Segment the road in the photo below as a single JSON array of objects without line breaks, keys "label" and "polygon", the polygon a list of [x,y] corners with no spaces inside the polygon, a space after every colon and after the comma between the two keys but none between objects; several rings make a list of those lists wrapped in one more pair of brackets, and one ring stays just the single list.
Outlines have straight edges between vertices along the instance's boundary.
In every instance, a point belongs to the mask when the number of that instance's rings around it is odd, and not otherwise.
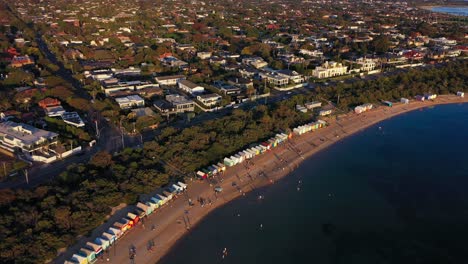
[{"label": "road", "polygon": [[[28,169],[29,183],[27,183],[25,177],[20,177],[12,181],[8,181],[0,183],[0,189],[9,188],[33,188],[42,183],[49,181],[64,171],[70,165],[74,163],[80,163],[87,162],[97,152],[101,150],[105,150],[112,154],[122,148],[121,134],[119,130],[110,124],[103,118],[98,117],[97,120],[99,124],[100,137],[96,139],[96,145],[91,148],[85,148],[84,152],[80,155],[67,158],[63,160],[49,164],[44,164],[34,165]],[[60,77],[71,84],[74,90],[74,94],[91,102],[91,97],[83,87],[79,81],[73,77],[71,72],[67,69],[64,66],[50,50],[39,32],[35,37],[39,48],[46,58],[59,67],[53,74]],[[85,120],[88,126],[94,128],[94,124],[92,118],[95,111],[91,105],[91,113],[88,120]],[[125,140],[131,145],[137,145],[135,138],[126,135]]]}]

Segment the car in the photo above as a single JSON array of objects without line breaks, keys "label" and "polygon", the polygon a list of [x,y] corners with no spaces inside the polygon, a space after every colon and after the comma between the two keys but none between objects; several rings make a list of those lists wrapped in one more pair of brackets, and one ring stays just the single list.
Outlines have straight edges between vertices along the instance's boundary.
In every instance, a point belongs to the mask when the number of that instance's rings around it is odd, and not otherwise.
[{"label": "car", "polygon": [[219,186],[217,186],[214,188],[215,192],[220,193],[218,192],[222,192],[223,188]]}]

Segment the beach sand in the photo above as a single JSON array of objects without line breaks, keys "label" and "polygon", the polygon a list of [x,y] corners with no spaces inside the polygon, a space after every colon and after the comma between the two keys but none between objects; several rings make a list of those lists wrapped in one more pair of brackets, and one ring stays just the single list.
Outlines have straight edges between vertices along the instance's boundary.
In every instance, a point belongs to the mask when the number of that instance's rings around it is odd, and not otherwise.
[{"label": "beach sand", "polygon": [[[468,98],[462,98],[452,95],[438,96],[435,101],[427,102],[412,102],[408,104],[396,104],[392,107],[381,106],[377,108],[359,115],[350,113],[326,120],[330,126],[296,137],[286,143],[262,155],[256,157],[250,161],[250,168],[244,163],[227,169],[224,175],[216,177],[210,181],[197,181],[189,182],[188,191],[145,219],[144,224],[140,224],[127,233],[99,259],[96,263],[129,263],[129,248],[136,247],[135,263],[142,263],[153,264],[158,262],[171,248],[176,242],[213,210],[242,195],[257,188],[273,184],[296,169],[304,160],[323,149],[346,137],[388,118],[407,112],[425,107],[442,104],[461,103],[468,103]],[[203,197],[207,203],[211,199],[211,205],[206,204],[202,207],[199,202],[199,197]],[[221,193],[215,194],[214,189],[218,185],[224,189]],[[149,241],[155,241],[153,250],[148,250]],[[189,206],[188,200],[190,198],[195,206]],[[154,231],[150,229],[153,224],[157,227]]]}]

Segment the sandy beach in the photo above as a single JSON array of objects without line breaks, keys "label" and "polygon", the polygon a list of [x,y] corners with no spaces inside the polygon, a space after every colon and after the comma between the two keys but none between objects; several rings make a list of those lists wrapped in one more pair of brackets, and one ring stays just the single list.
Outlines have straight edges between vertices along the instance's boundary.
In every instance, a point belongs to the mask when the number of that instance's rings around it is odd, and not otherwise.
[{"label": "sandy beach", "polygon": [[[226,173],[208,181],[197,181],[189,182],[188,191],[145,219],[143,223],[134,228],[117,241],[118,242],[100,257],[97,263],[129,263],[129,249],[133,246],[136,250],[135,263],[153,264],[158,262],[180,238],[189,233],[189,230],[215,209],[244,194],[257,188],[275,183],[280,179],[289,174],[307,158],[344,138],[381,121],[403,113],[426,107],[442,104],[467,103],[468,98],[462,98],[451,95],[438,96],[435,101],[423,102],[412,102],[408,104],[396,104],[391,108],[383,106],[358,115],[351,112],[334,118],[324,119],[329,123],[327,127],[296,137],[284,144],[270,151],[251,160],[248,165],[244,163],[227,169]],[[218,185],[224,189],[221,193],[216,194],[213,188]],[[154,241],[154,250],[148,250],[149,241]],[[198,199],[202,197],[206,203],[202,206]],[[188,199],[193,201],[194,206],[189,206]],[[153,231],[151,225],[156,227]]]}]

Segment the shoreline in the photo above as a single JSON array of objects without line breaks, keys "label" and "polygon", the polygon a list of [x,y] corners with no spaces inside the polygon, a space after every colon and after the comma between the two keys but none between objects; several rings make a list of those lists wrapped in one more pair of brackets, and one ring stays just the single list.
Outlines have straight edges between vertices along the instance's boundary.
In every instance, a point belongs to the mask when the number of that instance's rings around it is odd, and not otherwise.
[{"label": "shoreline", "polygon": [[[427,102],[417,102],[413,101],[409,104],[395,104],[392,108],[381,106],[368,112],[358,115],[351,112],[343,115],[327,119],[328,126],[301,136],[296,136],[282,145],[266,153],[251,160],[251,166],[243,163],[227,169],[224,175],[215,177],[211,185],[206,181],[196,181],[190,182],[187,192],[168,204],[145,220],[143,225],[135,227],[110,248],[109,252],[103,254],[96,263],[123,263],[128,261],[128,248],[133,246],[137,248],[136,262],[152,264],[157,263],[164,258],[177,242],[186,235],[190,235],[189,229],[196,225],[209,214],[217,208],[253,190],[270,185],[290,174],[303,162],[315,154],[343,139],[380,122],[398,115],[427,107],[445,104],[468,103],[468,98],[461,98],[454,95],[441,95],[435,101]],[[148,251],[146,247],[149,240],[155,240],[155,251]],[[202,206],[197,202],[199,197],[203,197],[206,201],[211,200],[211,205]],[[219,185],[224,189],[221,193],[215,194],[213,189],[215,185]],[[194,202],[194,206],[190,207],[188,203],[189,198]],[[156,230],[149,230],[152,224],[156,224]]]},{"label": "shoreline", "polygon": [[441,14],[454,15],[454,14],[447,13],[443,12],[437,12],[432,10],[433,8],[446,7],[452,8],[463,7],[467,7],[468,5],[468,4],[457,4],[451,3],[453,4],[439,5],[426,5],[416,6],[417,8],[432,12]]}]

